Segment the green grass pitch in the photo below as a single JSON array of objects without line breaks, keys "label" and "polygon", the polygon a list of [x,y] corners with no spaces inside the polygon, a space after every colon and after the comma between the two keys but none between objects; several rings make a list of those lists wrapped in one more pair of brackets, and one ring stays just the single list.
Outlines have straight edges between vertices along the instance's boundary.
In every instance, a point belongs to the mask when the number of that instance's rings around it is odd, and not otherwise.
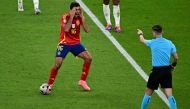
[{"label": "green grass pitch", "polygon": [[[40,3],[42,14],[38,16],[33,15],[33,5],[32,0],[24,0],[25,12],[17,12],[17,0],[1,0],[0,5],[0,90],[0,109],[139,109],[140,107],[146,83],[118,51],[86,14],[86,18],[91,30],[88,34],[83,31],[81,32],[82,42],[93,56],[93,61],[88,80],[88,82],[92,89],[92,91],[88,93],[83,91],[80,87],[76,86],[81,74],[82,60],[76,59],[70,54],[66,58],[59,72],[58,76],[54,85],[54,89],[50,95],[44,96],[39,93],[39,87],[42,83],[47,81],[49,75],[49,71],[54,61],[55,51],[59,35],[60,25],[59,23],[61,15],[69,9],[70,0],[40,0]],[[190,75],[190,60],[189,51],[190,41],[190,19],[189,8],[190,0],[184,0],[121,0],[121,21],[122,33],[111,32],[115,37],[145,71],[149,74],[151,67],[151,59],[150,50],[141,44],[138,40],[136,34],[136,29],[141,28],[145,31],[145,35],[148,39],[152,38],[151,33],[151,26],[155,24],[161,24],[164,28],[164,37],[172,40],[176,45],[180,59],[176,70],[173,74],[174,94],[179,109],[189,109],[190,93]],[[84,2],[89,8],[99,19],[104,25],[105,22],[102,10],[102,0],[84,0]],[[154,94],[148,109],[168,109],[166,105],[156,94]]]}]

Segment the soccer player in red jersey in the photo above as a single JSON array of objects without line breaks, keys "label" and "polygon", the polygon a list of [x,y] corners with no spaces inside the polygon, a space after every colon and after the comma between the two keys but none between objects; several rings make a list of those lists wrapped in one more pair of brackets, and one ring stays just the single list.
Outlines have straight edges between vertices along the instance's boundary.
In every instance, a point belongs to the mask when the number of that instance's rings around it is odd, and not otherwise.
[{"label": "soccer player in red jersey", "polygon": [[70,10],[69,13],[64,14],[61,18],[61,29],[59,41],[57,48],[56,53],[55,63],[50,72],[48,83],[49,86],[52,86],[56,78],[57,73],[61,66],[63,61],[68,53],[70,52],[75,56],[82,58],[84,61],[83,67],[82,70],[82,74],[80,79],[79,84],[84,90],[89,91],[90,91],[90,87],[87,85],[86,81],[89,71],[92,60],[92,56],[90,54],[84,47],[80,42],[80,26],[82,26],[85,32],[89,32],[89,28],[84,17],[82,8],[81,8],[79,3],[75,2],[72,2],[70,6]]}]

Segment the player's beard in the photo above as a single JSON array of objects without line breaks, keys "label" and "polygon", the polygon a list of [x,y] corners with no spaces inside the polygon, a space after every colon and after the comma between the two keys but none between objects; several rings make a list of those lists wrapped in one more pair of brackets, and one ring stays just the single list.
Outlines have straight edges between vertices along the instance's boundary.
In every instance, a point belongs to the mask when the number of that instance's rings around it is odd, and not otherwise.
[{"label": "player's beard", "polygon": [[80,16],[80,14],[75,14],[75,18],[81,17]]}]

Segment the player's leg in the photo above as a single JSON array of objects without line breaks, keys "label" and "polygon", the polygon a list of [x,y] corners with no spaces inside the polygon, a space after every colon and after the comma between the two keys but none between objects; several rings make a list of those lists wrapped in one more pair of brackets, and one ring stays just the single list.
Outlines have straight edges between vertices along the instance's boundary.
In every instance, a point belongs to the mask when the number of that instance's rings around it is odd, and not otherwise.
[{"label": "player's leg", "polygon": [[61,45],[58,45],[56,52],[56,54],[55,63],[51,69],[48,81],[48,85],[52,86],[55,80],[59,70],[62,64],[63,60],[66,56],[68,53],[70,49],[69,46],[64,45],[60,44]]},{"label": "player's leg", "polygon": [[24,11],[23,4],[23,0],[18,0],[18,11]]},{"label": "player's leg", "polygon": [[106,30],[111,30],[112,28],[112,26],[110,18],[110,12],[109,1],[111,0],[103,0],[103,12],[107,23]]},{"label": "player's leg", "polygon": [[84,51],[77,56],[81,58],[84,60],[82,71],[81,77],[79,82],[79,86],[80,84],[85,90],[90,91],[90,87],[87,85],[86,80],[89,73],[90,68],[92,60],[92,57],[88,51]]},{"label": "player's leg", "polygon": [[85,51],[81,53],[77,56],[80,57],[84,60],[82,72],[81,79],[82,80],[86,81],[90,67],[92,61],[92,57],[88,51]]},{"label": "player's leg", "polygon": [[59,70],[62,64],[63,60],[63,58],[61,57],[57,57],[56,56],[55,63],[52,68],[50,72],[49,78],[48,81],[48,85],[52,86],[55,80]]},{"label": "player's leg", "polygon": [[82,44],[76,44],[78,45],[74,45],[70,51],[76,56],[82,58],[84,61],[82,70],[82,74],[79,82],[79,85],[83,87],[85,90],[90,91],[90,87],[87,85],[86,80],[88,75],[92,60],[92,57],[88,51],[86,51],[86,50]]},{"label": "player's leg", "polygon": [[115,31],[117,32],[121,32],[120,23],[120,5],[119,4],[120,0],[113,0],[113,13],[115,21]]},{"label": "player's leg", "polygon": [[33,0],[34,8],[35,14],[37,15],[41,13],[41,12],[39,8],[39,0]]}]

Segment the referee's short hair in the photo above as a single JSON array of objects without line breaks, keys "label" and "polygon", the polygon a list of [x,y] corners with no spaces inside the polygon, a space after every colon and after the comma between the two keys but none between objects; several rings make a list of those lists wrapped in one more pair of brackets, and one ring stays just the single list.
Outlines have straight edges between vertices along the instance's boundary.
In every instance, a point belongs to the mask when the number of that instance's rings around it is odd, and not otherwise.
[{"label": "referee's short hair", "polygon": [[155,25],[152,27],[152,31],[156,32],[157,33],[162,33],[162,27],[159,25]]},{"label": "referee's short hair", "polygon": [[72,8],[75,7],[80,7],[80,4],[77,2],[72,2],[70,5],[70,10],[74,9]]}]

